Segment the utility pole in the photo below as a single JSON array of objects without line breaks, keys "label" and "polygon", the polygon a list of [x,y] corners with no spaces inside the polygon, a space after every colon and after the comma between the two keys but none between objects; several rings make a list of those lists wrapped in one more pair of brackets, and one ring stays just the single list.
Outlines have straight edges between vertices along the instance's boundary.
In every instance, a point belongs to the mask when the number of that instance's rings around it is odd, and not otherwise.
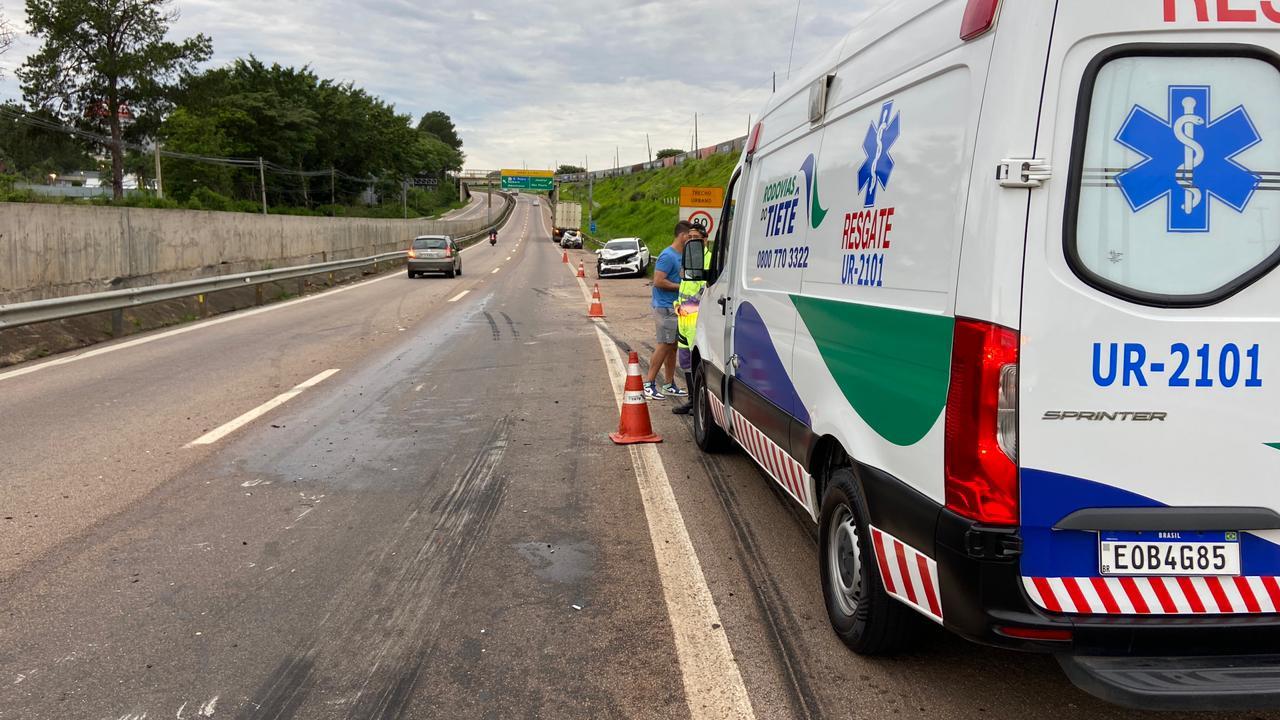
[{"label": "utility pole", "polygon": [[646,133],[646,144],[649,158],[649,162],[653,162],[653,155],[651,146],[650,137],[648,133]]},{"label": "utility pole", "polygon": [[694,123],[694,147],[695,155],[699,148],[698,137],[698,114],[699,113],[695,112]]},{"label": "utility pole", "polygon": [[589,233],[593,225],[593,177],[589,169],[589,156],[584,157],[584,167],[587,173],[588,185],[588,227]]},{"label": "utility pole", "polygon": [[331,166],[330,179],[331,177],[331,205],[336,205],[336,169]]},{"label": "utility pole", "polygon": [[402,179],[402,200],[403,218],[407,220],[407,191],[408,183],[407,179]]},{"label": "utility pole", "polygon": [[163,199],[162,167],[161,165],[160,144],[157,139],[154,148],[157,199]]},{"label": "utility pole", "polygon": [[265,178],[265,168],[263,159],[260,155],[259,159],[260,181],[261,182],[263,214],[268,215],[267,196]]}]

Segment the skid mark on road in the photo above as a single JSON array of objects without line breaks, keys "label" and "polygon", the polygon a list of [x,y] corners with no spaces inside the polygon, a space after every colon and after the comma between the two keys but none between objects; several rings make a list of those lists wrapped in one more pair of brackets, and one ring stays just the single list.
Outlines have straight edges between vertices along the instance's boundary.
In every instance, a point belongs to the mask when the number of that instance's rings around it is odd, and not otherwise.
[{"label": "skid mark on road", "polygon": [[503,317],[512,333],[513,337],[516,339],[520,339],[520,334],[513,319],[505,312],[501,312],[502,317]]},{"label": "skid mark on road", "polygon": [[475,549],[487,538],[490,524],[505,497],[507,477],[496,472],[509,446],[511,418],[503,417],[495,423],[475,457],[445,495],[430,507],[439,516],[431,531],[423,536],[416,556],[402,564],[400,576],[387,586],[386,592],[404,599],[392,612],[385,625],[388,634],[366,665],[369,670],[356,696],[349,718],[363,720],[370,718],[399,718],[404,711],[429,656],[442,620],[436,603],[466,570]]},{"label": "skid mark on road", "polygon": [[[693,720],[730,719],[739,720],[756,717],[730,645],[657,449],[652,445],[633,446],[629,449],[647,519],[684,684],[687,707]],[[594,323],[617,403],[621,409],[623,395],[622,380],[626,371],[621,355],[600,328],[601,323]]]},{"label": "skid mark on road", "polygon": [[315,662],[314,657],[315,649],[306,653],[282,660],[254,694],[258,701],[247,701],[239,715],[239,720],[292,720],[315,686],[312,674]]},{"label": "skid mark on road", "polygon": [[489,324],[492,334],[492,339],[496,341],[500,339],[501,335],[501,332],[495,318],[488,311],[484,311],[483,313]]},{"label": "skid mark on road", "polygon": [[751,528],[742,519],[745,515],[719,458],[699,452],[700,463],[712,484],[734,534],[739,551],[736,556],[750,587],[758,611],[765,622],[774,652],[774,659],[785,675],[786,689],[791,701],[789,705],[801,717],[810,719],[826,717],[817,696],[809,685],[808,674],[803,661],[804,654],[798,651],[790,638],[803,636],[801,630],[774,576],[761,556],[760,544]]}]

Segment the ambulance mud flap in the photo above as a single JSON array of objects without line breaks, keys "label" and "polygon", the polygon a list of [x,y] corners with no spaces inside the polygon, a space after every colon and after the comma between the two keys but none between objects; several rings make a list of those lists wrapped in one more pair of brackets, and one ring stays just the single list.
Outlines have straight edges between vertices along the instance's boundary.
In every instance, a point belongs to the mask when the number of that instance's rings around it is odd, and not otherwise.
[{"label": "ambulance mud flap", "polygon": [[1169,657],[1109,657],[1060,655],[1057,659],[1070,680],[1080,688],[1106,701],[1131,708],[1149,710],[1252,710],[1280,708],[1280,655]]}]

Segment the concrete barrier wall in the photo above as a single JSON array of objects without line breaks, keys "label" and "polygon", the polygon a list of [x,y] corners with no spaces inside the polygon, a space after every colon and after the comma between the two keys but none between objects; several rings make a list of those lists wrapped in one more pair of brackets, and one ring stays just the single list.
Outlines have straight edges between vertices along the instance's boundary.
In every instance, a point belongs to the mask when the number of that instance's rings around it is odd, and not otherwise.
[{"label": "concrete barrier wall", "polygon": [[477,232],[486,225],[483,219],[463,221],[397,220],[304,217],[223,212],[96,207],[26,203],[0,203],[0,304],[20,302],[316,262],[353,258],[406,249],[411,238],[423,234],[450,234],[456,236]]}]

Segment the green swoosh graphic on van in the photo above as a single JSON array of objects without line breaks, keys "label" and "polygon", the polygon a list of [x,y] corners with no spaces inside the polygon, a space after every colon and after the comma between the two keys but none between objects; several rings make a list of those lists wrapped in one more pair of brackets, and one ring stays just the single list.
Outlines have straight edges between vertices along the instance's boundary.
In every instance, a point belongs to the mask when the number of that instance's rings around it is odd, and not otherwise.
[{"label": "green swoosh graphic on van", "polygon": [[1278,443],[1263,443],[1267,446],[1277,450],[1280,450],[1280,442],[1276,442]]},{"label": "green swoosh graphic on van", "polygon": [[802,164],[801,170],[805,178],[805,184],[806,202],[809,209],[811,228],[816,230],[826,218],[827,210],[821,207],[818,190],[818,183],[817,160],[816,155],[810,154]]},{"label": "green swoosh graphic on van", "polygon": [[811,228],[818,229],[829,211],[821,207],[818,188],[818,176],[813,177],[813,185],[811,209]]},{"label": "green swoosh graphic on van", "polygon": [[945,408],[948,391],[954,327],[954,318],[845,302],[792,295],[791,299],[839,388],[858,415],[886,440],[898,446],[914,445],[924,438]]}]

